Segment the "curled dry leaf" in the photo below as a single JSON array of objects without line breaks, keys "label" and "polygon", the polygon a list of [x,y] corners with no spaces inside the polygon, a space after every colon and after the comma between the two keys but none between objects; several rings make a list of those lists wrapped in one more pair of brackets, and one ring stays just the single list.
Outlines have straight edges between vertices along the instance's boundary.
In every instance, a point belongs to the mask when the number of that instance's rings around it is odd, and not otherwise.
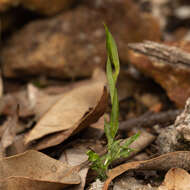
[{"label": "curled dry leaf", "polygon": [[7,190],[18,190],[23,189],[32,190],[36,189],[40,190],[51,189],[59,190],[63,189],[63,187],[74,184],[80,184],[80,177],[74,169],[63,163],[47,156],[47,155],[41,153],[33,150],[31,150],[26,152],[15,156],[4,158],[0,160],[0,185],[2,189]]},{"label": "curled dry leaf", "polygon": [[38,149],[38,150],[53,146],[59,144],[71,136],[75,134],[86,127],[93,123],[97,121],[99,117],[101,117],[105,111],[107,104],[107,91],[105,87],[102,90],[102,94],[96,106],[84,115],[78,122],[73,125],[73,127],[60,133],[53,134],[44,138],[33,146],[34,149]]},{"label": "curled dry leaf", "polygon": [[159,190],[186,190],[190,189],[190,176],[188,172],[180,168],[174,168],[170,169],[167,173],[165,177],[164,182],[158,189]]},{"label": "curled dry leaf", "polygon": [[[55,145],[60,143],[71,135],[77,132],[92,123],[98,120],[99,117],[104,113],[107,103],[107,92],[105,87],[106,83],[105,80],[99,81],[101,80],[93,80],[92,78],[89,82],[77,87],[69,92],[65,93],[63,97],[54,104],[49,110],[39,121],[33,129],[29,133],[27,137],[26,135],[25,142],[26,144],[50,134],[57,133],[53,135],[49,136],[41,141],[38,147],[38,149],[44,148]],[[62,132],[58,134],[57,132]]]},{"label": "curled dry leaf", "polygon": [[177,151],[179,152],[174,152],[166,154],[163,155],[149,160],[143,161],[138,161],[126,163],[112,169],[108,174],[108,178],[105,182],[104,185],[103,190],[108,190],[108,187],[111,181],[116,177],[129,170],[168,170],[175,167],[184,168],[182,169],[190,170],[190,151]]}]

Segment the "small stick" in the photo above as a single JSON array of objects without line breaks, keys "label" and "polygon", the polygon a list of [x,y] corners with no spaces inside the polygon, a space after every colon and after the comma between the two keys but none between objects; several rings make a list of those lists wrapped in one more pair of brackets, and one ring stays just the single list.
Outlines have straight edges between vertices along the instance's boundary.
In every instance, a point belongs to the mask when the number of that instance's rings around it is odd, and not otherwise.
[{"label": "small stick", "polygon": [[188,53],[177,47],[166,45],[150,41],[146,41],[143,43],[129,43],[128,46],[131,49],[135,51],[143,54],[158,61],[161,61],[167,64],[174,66],[178,65],[179,66],[185,66],[189,68],[190,66],[190,53]]},{"label": "small stick", "polygon": [[146,114],[145,114],[139,117],[130,119],[126,121],[120,123],[119,130],[120,131],[128,131],[134,127],[142,128],[145,127],[150,127],[156,124],[160,124],[163,125],[163,124],[167,125],[172,124],[175,120],[177,116],[178,115],[180,114],[182,110],[171,110],[167,111],[158,113]]}]

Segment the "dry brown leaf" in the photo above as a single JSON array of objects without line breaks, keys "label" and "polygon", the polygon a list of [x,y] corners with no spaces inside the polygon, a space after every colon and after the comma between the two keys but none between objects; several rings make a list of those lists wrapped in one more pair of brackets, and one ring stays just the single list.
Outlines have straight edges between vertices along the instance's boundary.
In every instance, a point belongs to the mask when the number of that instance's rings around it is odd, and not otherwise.
[{"label": "dry brown leaf", "polygon": [[46,190],[50,189],[55,190],[62,190],[63,188],[63,184],[58,183],[44,182],[32,180],[28,178],[21,177],[10,177],[4,182],[0,188],[4,190],[23,190],[25,187],[28,190]]},{"label": "dry brown leaf", "polygon": [[[89,84],[90,80],[83,80],[78,82],[77,82],[64,86],[58,86],[48,87],[42,90],[43,89],[38,89],[38,88],[31,84],[28,84],[27,89],[27,94],[29,102],[30,108],[34,111],[36,120],[39,120],[56,102],[63,97],[65,93],[67,93],[76,88],[82,86],[86,84]],[[94,75],[98,72],[99,77],[102,75],[106,75],[100,72],[102,72],[103,71],[97,70],[95,70]],[[93,78],[97,78],[97,76],[93,76],[95,77]],[[104,80],[106,79],[101,79]]]},{"label": "dry brown leaf", "polygon": [[108,187],[111,181],[116,177],[127,171],[132,169],[135,170],[150,170],[148,169],[155,170],[168,170],[175,167],[184,168],[182,169],[190,170],[190,151],[177,151],[179,152],[174,152],[166,154],[163,155],[149,160],[143,161],[138,161],[126,163],[118,166],[109,171],[108,175],[108,179],[105,181],[104,185],[103,190],[108,190]]},{"label": "dry brown leaf", "polygon": [[179,168],[173,168],[169,170],[166,175],[163,183],[158,189],[159,190],[189,190],[190,188],[190,176],[188,172],[183,169]]},{"label": "dry brown leaf", "polygon": [[[38,150],[53,146],[59,144],[71,136],[75,134],[86,127],[95,122],[103,115],[107,106],[107,92],[106,88],[102,86],[103,87],[101,91],[98,92],[101,93],[101,95],[97,101],[95,107],[92,107],[92,109],[88,110],[71,128],[60,133],[53,134],[44,138],[33,146],[34,149],[38,149]],[[96,94],[99,89],[99,87],[96,92]],[[102,85],[98,86],[100,87]],[[92,88],[92,85],[91,86]],[[88,93],[89,95],[89,92]]]},{"label": "dry brown leaf", "polygon": [[27,144],[31,142],[47,135],[50,134],[70,129],[74,127],[85,115],[93,109],[94,109],[101,97],[103,89],[105,85],[105,82],[96,81],[91,81],[90,83],[74,89],[67,93],[51,107],[47,113],[42,117],[36,125],[29,133],[26,137],[25,142]]},{"label": "dry brown leaf", "polygon": [[36,189],[41,190],[50,189],[52,188],[57,190],[61,190],[63,187],[74,184],[80,184],[80,178],[75,169],[68,166],[68,165],[49,157],[42,153],[32,150],[20,154],[2,159],[0,161],[0,184],[3,190],[18,190],[23,189],[32,190]]}]

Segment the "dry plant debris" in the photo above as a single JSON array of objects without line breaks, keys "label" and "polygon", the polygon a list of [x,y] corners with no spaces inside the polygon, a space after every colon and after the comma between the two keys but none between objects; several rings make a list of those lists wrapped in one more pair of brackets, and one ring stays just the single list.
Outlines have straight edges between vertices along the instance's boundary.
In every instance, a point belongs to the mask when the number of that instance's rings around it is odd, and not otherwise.
[{"label": "dry plant debris", "polygon": [[164,180],[163,184],[157,189],[159,190],[185,190],[190,189],[190,176],[188,172],[180,168],[171,168],[167,173]]},{"label": "dry plant debris", "polygon": [[178,152],[174,152],[166,154],[163,155],[150,160],[142,161],[131,162],[120,165],[117,167],[112,169],[108,175],[108,179],[105,181],[103,190],[107,190],[110,183],[114,178],[129,170],[164,170],[166,171],[172,168],[177,167],[182,168],[188,170],[190,169],[190,152],[188,151],[180,151]]},{"label": "dry plant debris", "polygon": [[168,110],[170,111],[154,113],[145,114],[135,118],[129,119],[127,121],[121,122],[120,127],[119,125],[119,130],[123,131],[130,131],[133,127],[142,128],[146,128],[151,127],[157,124],[163,125],[167,125],[172,124],[175,120],[178,114],[179,115],[181,112],[181,110]]},{"label": "dry plant debris", "polygon": [[33,150],[31,150],[24,153],[15,155],[15,156],[4,158],[0,160],[0,174],[1,188],[7,190],[13,190],[25,189],[32,190],[36,189],[41,190],[49,189],[54,188],[52,189],[60,190],[64,187],[74,184],[80,184],[80,177],[74,169],[66,164],[62,163],[43,154]]},{"label": "dry plant debris", "polygon": [[26,137],[25,142],[27,144],[33,141],[45,136],[46,135],[54,133],[68,130],[74,127],[79,124],[81,119],[83,118],[85,114],[89,113],[90,111],[94,109],[101,97],[102,93],[103,92],[105,83],[99,82],[92,82],[92,83],[75,89],[70,92],[67,93],[50,108],[47,113],[43,116]]},{"label": "dry plant debris", "polygon": [[[189,184],[190,158],[190,130],[189,126],[190,116],[189,106],[190,102],[190,31],[190,2],[186,0],[92,0],[56,0],[52,1],[42,0],[0,0],[1,41],[0,74],[0,190],[47,190],[51,189],[60,190],[102,190],[103,186],[105,190],[112,185],[113,190],[126,189],[134,190],[138,188],[146,190],[190,190]],[[119,130],[116,140],[125,140],[140,130],[142,135],[129,147],[136,150],[128,158],[115,161],[111,166],[109,177],[105,184],[96,180],[96,173],[89,169],[90,165],[86,154],[86,150],[92,150],[101,155],[106,154],[106,139],[104,133],[104,118],[108,116],[111,106],[107,98],[105,73],[95,68],[105,69],[106,58],[105,37],[103,23],[107,24],[117,42],[121,71],[117,86],[120,107]],[[30,149],[42,150],[42,153]]]},{"label": "dry plant debris", "polygon": [[[80,91],[80,87],[77,91],[72,91],[75,92],[81,92],[84,97],[80,97],[81,102],[79,102],[74,106],[79,106],[82,102],[81,106],[81,110],[77,110],[77,108],[78,107],[74,107],[71,111],[73,112],[75,108],[76,108],[76,110],[75,115],[79,114],[78,119],[74,121],[73,119],[73,115],[68,115],[66,111],[65,117],[67,118],[68,124],[65,129],[65,125],[61,122],[64,122],[63,116],[61,114],[60,120],[54,121],[52,122],[56,122],[58,121],[57,125],[52,125],[52,135],[45,137],[40,141],[37,144],[33,145],[33,148],[38,149],[42,149],[60,144],[62,142],[72,135],[74,135],[75,134],[89,125],[95,122],[102,116],[105,111],[107,103],[107,92],[104,83],[95,82],[95,83],[90,86],[85,86],[83,90],[85,91],[85,95],[84,92]],[[40,120],[38,125],[34,128],[25,139],[25,143],[28,143],[36,139],[33,135],[34,131],[37,136],[37,139],[43,136],[38,136],[38,126],[41,128],[41,124]],[[63,107],[59,107],[58,103],[62,103],[62,99],[55,104],[55,108],[57,109],[57,104],[60,109],[64,109],[64,105],[62,105]],[[50,119],[46,116],[46,115],[50,113],[48,111],[47,113],[44,117],[45,117],[45,121]],[[71,102],[69,102],[68,107],[68,111],[71,105]],[[54,126],[58,127],[58,130],[53,128]],[[46,135],[46,129],[44,134],[42,130],[43,135]],[[62,128],[60,128],[60,125],[63,125]],[[89,94],[92,93],[90,98]],[[55,133],[55,132],[59,132],[60,133]],[[82,98],[86,97],[86,99]],[[47,123],[48,125],[49,127],[49,123]],[[54,109],[53,112],[55,111]],[[79,111],[78,113],[76,112]],[[42,120],[43,122],[43,117]]]}]

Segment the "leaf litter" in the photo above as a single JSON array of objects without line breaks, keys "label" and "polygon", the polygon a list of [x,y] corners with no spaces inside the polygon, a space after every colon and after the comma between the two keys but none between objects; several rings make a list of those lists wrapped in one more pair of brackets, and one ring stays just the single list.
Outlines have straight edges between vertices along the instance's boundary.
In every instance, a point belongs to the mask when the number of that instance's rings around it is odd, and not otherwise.
[{"label": "leaf litter", "polygon": [[100,98],[102,92],[105,85],[104,83],[96,82],[94,82],[89,85],[83,86],[79,88],[75,89],[70,92],[66,94],[52,106],[48,112],[43,116],[26,137],[25,142],[26,144],[45,136],[46,135],[62,131],[67,130],[74,127],[83,116],[88,112],[95,107]]},{"label": "leaf litter", "polygon": [[2,189],[10,190],[14,190],[25,189],[32,190],[37,189],[42,190],[46,188],[49,189],[52,187],[58,190],[61,190],[63,187],[74,184],[80,184],[80,177],[74,169],[66,164],[49,157],[42,153],[32,150],[26,152],[9,157],[1,159],[0,162],[0,180]]},{"label": "leaf litter", "polygon": [[[190,18],[182,21],[178,20],[177,28],[172,15],[182,5],[189,5],[188,1],[178,2],[178,6],[172,0],[163,0],[162,2],[150,1],[144,6],[145,1],[138,1],[142,9],[150,9],[159,19],[154,21],[160,22],[160,18],[164,19],[161,24],[163,42],[158,43],[152,42],[136,44],[136,49],[144,47],[148,56],[139,54],[142,50],[137,53],[132,52],[128,55],[126,36],[132,42],[141,42],[147,35],[147,30],[138,30],[138,35],[134,30],[138,25],[142,26],[149,25],[149,31],[158,31],[159,26],[155,28],[149,21],[152,15],[144,12],[137,8],[137,2],[127,1],[110,2],[109,6],[96,0],[92,2],[83,0],[83,10],[79,2],[73,14],[72,9],[62,17],[58,17],[58,21],[47,18],[33,25],[31,20],[28,26],[20,29],[33,36],[36,32],[37,41],[27,37],[23,42],[21,47],[15,30],[15,41],[7,46],[11,51],[7,52],[6,61],[11,60],[15,65],[13,74],[22,80],[21,84],[16,80],[11,80],[3,78],[6,74],[4,68],[1,69],[2,73],[0,80],[0,138],[1,143],[0,150],[3,154],[0,161],[1,171],[5,177],[0,176],[0,189],[6,190],[35,189],[43,190],[52,189],[87,189],[96,176],[88,168],[85,152],[90,141],[95,147],[99,142],[102,147],[97,153],[101,154],[106,144],[103,134],[104,118],[104,111],[109,112],[110,106],[106,109],[107,93],[104,87],[107,83],[100,73],[90,79],[74,78],[80,76],[90,76],[94,67],[94,63],[103,65],[104,60],[103,53],[104,46],[103,31],[100,27],[101,23],[91,22],[84,17],[89,15],[88,11],[93,9],[95,14],[87,18],[94,18],[105,17],[119,44],[122,75],[123,79],[122,86],[118,86],[121,108],[120,116],[121,126],[117,139],[126,139],[133,134],[135,130],[141,130],[141,137],[131,145],[135,152],[125,160],[120,160],[112,165],[108,182],[119,175],[121,176],[112,182],[114,190],[118,179],[124,182],[123,189],[131,189],[138,184],[140,171],[143,185],[138,188],[150,189],[154,179],[147,180],[152,172],[163,179],[164,173],[157,172],[162,169],[166,172],[165,181],[161,181],[152,188],[162,190],[189,189],[189,144],[189,106],[187,102],[184,113],[179,115],[181,111],[176,109],[176,107],[184,108],[185,102],[189,95],[189,42],[183,41],[189,39],[187,22]],[[30,79],[23,77],[31,74],[36,74],[35,70],[44,75],[64,78],[64,81],[59,81],[41,76],[46,82],[38,89]],[[45,44],[43,38],[50,37],[43,49],[45,58],[42,62],[50,64],[50,69],[42,69],[41,60],[40,44]],[[58,174],[48,168],[55,161],[63,158]],[[67,171],[74,171],[75,176],[71,175],[71,179],[63,181],[62,176]],[[109,18],[113,9],[117,23],[103,15],[107,13]],[[42,150],[48,156],[36,151],[23,152],[30,148]],[[73,111],[68,111],[72,117],[64,113],[69,106],[69,100]],[[15,105],[19,105],[19,114],[13,115]],[[128,6],[130,11],[125,15],[126,11],[115,11]],[[34,62],[30,52],[37,52],[37,58]],[[57,115],[56,108],[61,115],[54,120],[53,114]],[[73,92],[78,92],[79,97],[74,93],[75,102],[69,95],[73,96]],[[131,33],[125,31],[127,23],[135,24],[126,28]],[[101,189],[101,183],[97,183],[94,187]],[[83,20],[81,16],[81,11],[86,10]],[[86,26],[87,22],[92,24],[89,30]],[[18,55],[12,56],[16,51],[20,47]],[[68,24],[76,17],[76,23]],[[3,28],[9,42],[9,34]],[[2,43],[2,48],[6,50],[6,43]],[[24,67],[20,69],[18,64],[22,62]],[[153,49],[147,48],[146,44],[152,45]],[[71,56],[66,57],[67,52],[72,52]],[[2,61],[3,66],[9,67],[9,65]],[[105,11],[105,7],[110,7],[109,12]],[[143,19],[138,20],[138,15],[143,16]],[[79,174],[84,171],[80,181]],[[70,34],[67,30],[76,30]],[[22,40],[24,35],[18,33]],[[87,63],[89,68],[82,67]],[[96,89],[95,83],[101,86]],[[35,67],[29,69],[28,64]],[[64,73],[69,77],[66,81]],[[139,159],[142,161],[128,162]],[[176,114],[179,116],[175,123]],[[167,26],[174,22],[174,26]],[[51,51],[52,46],[56,54]],[[49,82],[56,85],[49,86]],[[42,161],[48,165],[47,169]],[[43,31],[43,22],[46,30]],[[57,71],[59,67],[64,70]],[[61,21],[66,16],[66,21]],[[166,27],[170,28],[169,34]],[[64,44],[62,49],[60,42]],[[143,75],[149,75],[148,79]],[[154,79],[158,84],[153,83]],[[143,37],[138,38],[139,34]],[[103,117],[96,123],[101,116]],[[10,88],[14,88],[14,92]],[[72,179],[72,183],[68,182]]]},{"label": "leaf litter", "polygon": [[186,190],[190,189],[190,185],[189,180],[190,182],[190,177],[189,173],[185,170],[180,168],[171,168],[167,173],[164,180],[163,184],[157,189],[160,190]]},{"label": "leaf litter", "polygon": [[118,166],[112,169],[108,174],[108,178],[105,182],[104,185],[103,190],[107,190],[110,183],[113,179],[125,172],[129,170],[164,170],[166,171],[172,168],[177,167],[182,168],[188,170],[190,170],[190,151],[181,151],[177,152],[172,152],[167,154],[163,154],[163,155],[149,160],[132,162],[126,163]]},{"label": "leaf litter", "polygon": [[107,81],[94,81],[93,79],[88,83],[74,89],[70,92],[64,96],[45,114],[28,134],[25,139],[26,144],[38,139],[43,138],[37,143],[31,146],[34,148],[37,149],[42,149],[60,144],[62,142],[72,135],[83,129],[93,123],[96,122],[105,111],[107,103],[107,92],[105,86]]}]

